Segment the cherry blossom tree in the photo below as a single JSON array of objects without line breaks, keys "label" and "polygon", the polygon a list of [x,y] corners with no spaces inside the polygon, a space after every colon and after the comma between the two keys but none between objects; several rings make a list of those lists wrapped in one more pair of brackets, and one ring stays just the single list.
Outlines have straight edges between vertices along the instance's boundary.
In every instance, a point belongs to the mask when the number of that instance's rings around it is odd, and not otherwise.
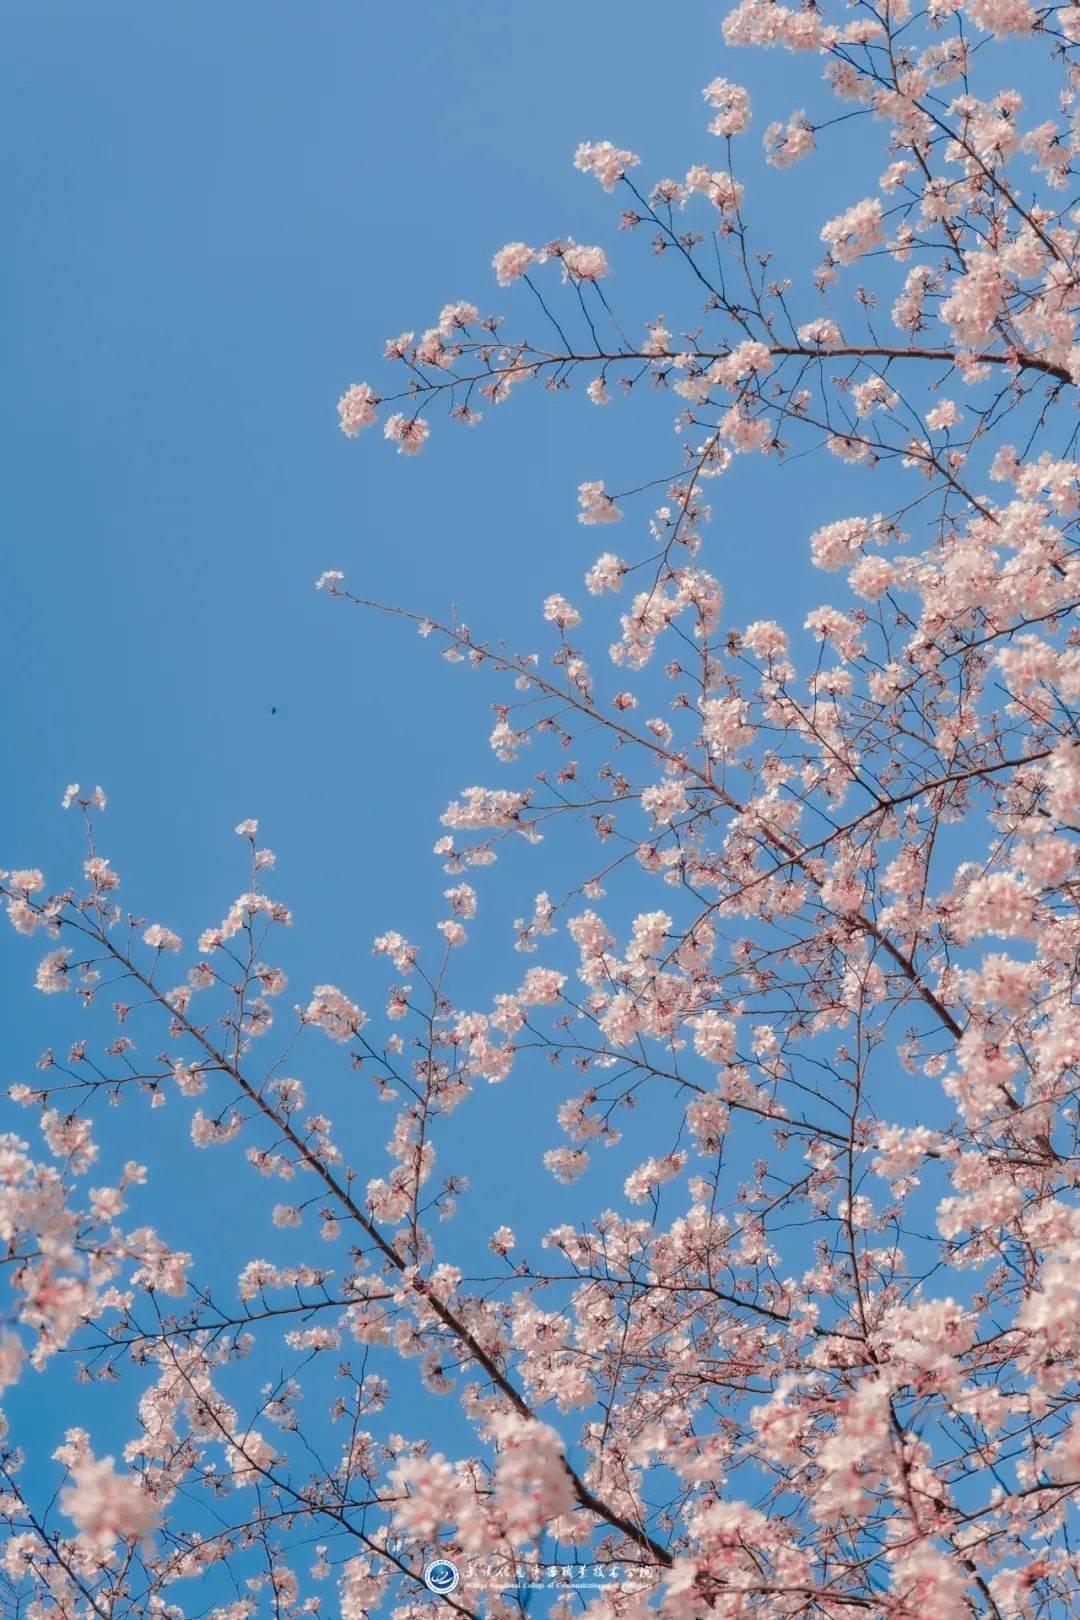
[{"label": "cherry blossom tree", "polygon": [[[6,1430],[0,1462],[3,1570],[12,1614],[186,1617],[523,1612],[540,1577],[558,1617],[849,1617],[1024,1620],[1075,1613],[1080,1571],[1070,1516],[1080,1483],[1076,839],[1080,802],[1076,397],[1080,365],[1073,172],[1080,6],[985,0],[791,8],[745,0],[724,21],[724,70],[745,46],[818,58],[838,107],[827,120],[796,109],[762,132],[771,165],[805,163],[826,196],[829,142],[862,141],[881,158],[872,195],[829,200],[815,274],[786,276],[782,221],[751,228],[738,148],[753,137],[750,95],[726,76],[708,83],[699,157],[680,179],[643,180],[640,157],[604,139],[579,144],[574,161],[663,286],[650,309],[621,308],[614,251],[571,240],[507,244],[492,259],[504,314],[449,302],[429,330],[390,341],[384,380],[348,387],[338,409],[347,436],[375,426],[407,456],[531,387],[632,411],[645,391],[671,407],[676,437],[627,491],[598,472],[577,491],[579,523],[632,537],[543,603],[537,652],[480,637],[455,616],[364,601],[334,568],[317,582],[335,606],[393,613],[494,692],[493,785],[465,787],[441,818],[446,914],[424,941],[382,933],[366,983],[351,964],[283,1013],[290,913],[253,820],[238,827],[244,890],[193,944],[130,909],[100,842],[104,794],[71,785],[63,802],[87,827],[82,875],[3,874],[10,922],[40,946],[36,989],[85,1002],[89,1033],[11,1091],[22,1114],[1,1148],[7,1275],[0,1381],[6,1388],[66,1359],[82,1386],[120,1383],[130,1430],[122,1455],[105,1456],[88,1419],[55,1452],[52,1493],[30,1490],[24,1441]],[[829,577],[805,623],[776,623],[764,553],[758,618],[725,620],[722,545],[707,567],[710,513],[728,481],[791,477],[807,451],[835,459],[835,517],[790,539]],[[204,1284],[179,1210],[155,1228],[138,1222],[144,1169],[115,1155],[116,1107],[168,1109],[177,1137],[275,1188],[272,1223],[252,1221],[248,1259],[227,1298]],[[515,1087],[540,1064],[550,1078],[562,1143],[546,1153],[551,1203],[522,1234],[444,1157],[445,1121],[489,1086]],[[455,991],[469,930],[500,859],[522,842],[534,877],[501,977],[479,1005]],[[343,1072],[391,1107],[390,1140],[329,1117]],[[463,1260],[452,1217],[462,1197],[485,1211],[489,1261]],[[562,1219],[564,1200],[615,1166],[620,1190],[585,1221]],[[436,1553],[457,1565],[461,1585],[432,1593],[423,1572]],[[635,1110],[655,1151],[640,1157]]]}]

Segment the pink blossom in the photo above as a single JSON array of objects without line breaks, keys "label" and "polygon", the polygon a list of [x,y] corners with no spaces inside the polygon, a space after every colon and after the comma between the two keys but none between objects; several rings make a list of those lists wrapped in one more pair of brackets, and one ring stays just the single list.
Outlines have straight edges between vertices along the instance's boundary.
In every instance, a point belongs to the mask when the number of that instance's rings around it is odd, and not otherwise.
[{"label": "pink blossom", "polygon": [[800,342],[810,346],[828,348],[837,346],[841,341],[841,333],[835,322],[829,319],[819,318],[800,327],[797,334]]},{"label": "pink blossom", "polygon": [[759,657],[785,657],[788,649],[788,638],[780,626],[773,621],[755,621],[744,630],[743,639],[749,650]]},{"label": "pink blossom", "polygon": [[538,261],[541,256],[521,242],[515,242],[507,245],[496,254],[492,262],[500,286],[507,286],[522,276],[531,263]]},{"label": "pink blossom", "polygon": [[610,273],[610,268],[603,250],[598,247],[577,244],[571,238],[559,247],[558,256],[562,261],[564,279],[568,277],[576,281],[596,282]]},{"label": "pink blossom", "polygon": [[579,485],[579,522],[586,524],[609,523],[619,521],[623,516],[623,512],[616,506],[613,498],[606,494],[601,482],[587,482]]},{"label": "pink blossom", "polygon": [[372,424],[376,419],[375,405],[379,402],[368,384],[353,384],[338,401],[338,411],[341,431],[350,437],[355,437],[363,428]]},{"label": "pink blossom", "polygon": [[545,599],[543,612],[545,619],[554,624],[560,629],[573,628],[581,623],[581,615],[559,594],[554,594]]},{"label": "pink blossom", "polygon": [[689,801],[685,787],[681,781],[674,780],[646,788],[641,795],[642,809],[660,824],[667,825],[688,809]]},{"label": "pink blossom", "polygon": [[588,592],[596,597],[606,591],[619,591],[626,572],[626,566],[618,557],[611,553],[604,553],[599,557],[585,576],[585,581]]},{"label": "pink blossom", "polygon": [[71,988],[68,965],[71,952],[67,947],[61,947],[49,953],[39,964],[36,977],[37,988],[44,993],[53,993]]},{"label": "pink blossom", "polygon": [[575,153],[574,164],[580,171],[594,173],[605,191],[611,192],[628,167],[638,166],[640,159],[630,151],[617,149],[608,140],[598,143],[581,142]]},{"label": "pink blossom", "polygon": [[750,120],[750,98],[745,88],[722,77],[716,77],[702,92],[705,99],[716,111],[716,115],[709,127],[710,133],[726,137],[741,133],[748,127]]},{"label": "pink blossom", "polygon": [[504,1413],[492,1418],[491,1425],[500,1447],[496,1479],[495,1505],[506,1526],[506,1537],[512,1545],[519,1545],[534,1538],[545,1525],[562,1514],[570,1513],[574,1505],[574,1494],[557,1432],[547,1425],[523,1419],[516,1413]]},{"label": "pink blossom", "polygon": [[384,429],[384,434],[387,439],[397,443],[399,453],[416,454],[422,449],[430,431],[429,425],[425,419],[419,416],[409,417],[402,413],[396,413],[387,419]]},{"label": "pink blossom", "polygon": [[156,1526],[160,1511],[137,1477],[116,1474],[111,1456],[97,1461],[87,1450],[71,1467],[72,1484],[61,1493],[61,1510],[75,1523],[81,1539],[92,1553],[103,1554],[109,1552],[117,1540],[132,1541],[145,1536]]},{"label": "pink blossom", "polygon": [[968,0],[967,11],[977,25],[1000,39],[1011,34],[1027,34],[1035,27],[1036,14],[1027,0]]},{"label": "pink blossom", "polygon": [[365,1014],[334,985],[322,985],[315,988],[312,999],[303,1015],[305,1021],[320,1027],[336,1041],[345,1041],[357,1034],[367,1020]]},{"label": "pink blossom", "polygon": [[996,872],[975,879],[967,886],[956,915],[956,928],[961,938],[968,939],[981,935],[992,934],[1002,937],[1026,937],[1031,933],[1036,899],[1030,885],[1014,873]]},{"label": "pink blossom", "polygon": [[742,188],[727,171],[712,171],[705,165],[695,165],[686,175],[686,188],[688,193],[698,193],[705,196],[718,210],[733,213],[737,211],[742,197]]},{"label": "pink blossom", "polygon": [[883,241],[882,220],[882,205],[877,198],[866,198],[827,223],[821,230],[821,239],[829,245],[831,257],[838,263],[850,264]]},{"label": "pink blossom", "polygon": [[810,153],[814,147],[814,130],[805,113],[800,109],[792,114],[787,124],[776,121],[767,127],[764,136],[764,144],[768,161],[772,166],[783,169],[790,166]]}]

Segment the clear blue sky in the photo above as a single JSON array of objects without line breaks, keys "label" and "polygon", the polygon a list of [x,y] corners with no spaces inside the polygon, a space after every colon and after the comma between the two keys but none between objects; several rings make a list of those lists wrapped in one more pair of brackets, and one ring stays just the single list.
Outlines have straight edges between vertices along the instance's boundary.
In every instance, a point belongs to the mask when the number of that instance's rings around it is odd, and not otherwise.
[{"label": "clear blue sky", "polygon": [[[340,939],[431,916],[433,818],[463,781],[488,770],[486,701],[390,624],[339,614],[310,588],[324,566],[344,567],[353,585],[436,613],[453,599],[478,628],[534,640],[542,595],[575,588],[598,546],[574,521],[576,484],[586,476],[630,483],[642,464],[667,471],[671,413],[592,409],[575,400],[517,397],[472,433],[443,428],[415,462],[336,432],[335,401],[345,384],[370,374],[389,334],[428,325],[450,297],[500,308],[489,256],[503,241],[571,233],[619,253],[611,288],[640,319],[695,320],[698,300],[675,271],[654,276],[646,242],[618,237],[614,209],[570,161],[578,139],[609,137],[640,152],[650,179],[720,155],[699,90],[719,70],[752,84],[756,119],[747,155],[766,208],[806,267],[818,261],[821,206],[801,178],[765,172],[758,153],[763,124],[818,95],[815,63],[723,49],[716,5],[681,5],[676,37],[647,4],[406,6],[373,3],[109,5],[36,0],[8,5],[2,96],[8,250],[2,263],[6,553],[3,697],[11,782],[1,811],[5,863],[44,862],[72,845],[56,804],[67,779],[102,780],[111,795],[108,841],[133,893],[155,914],[232,884],[233,823],[257,814],[333,964]],[[805,535],[815,502],[833,516],[831,467],[791,479],[793,508],[753,477],[724,482],[717,564],[734,610],[764,611],[753,554],[799,513],[790,566],[805,575]],[[851,145],[830,154],[838,197]]]},{"label": "clear blue sky", "polygon": [[[577,140],[610,138],[641,153],[650,180],[720,156],[699,90],[718,71],[749,83],[756,105],[747,166],[797,269],[815,264],[823,205],[804,178],[766,174],[759,156],[763,125],[818,97],[816,63],[723,50],[720,7],[691,0],[661,13],[648,3],[401,5],[360,0],[154,4],[7,0],[0,108],[6,250],[3,257],[4,637],[0,648],[6,787],[0,810],[0,864],[42,866],[57,885],[75,877],[79,829],[58,807],[66,781],[103,782],[111,798],[101,845],[122,872],[124,902],[194,938],[245,884],[233,824],[256,815],[281,864],[274,890],[297,910],[289,1001],[328,978],[375,1006],[385,978],[370,965],[370,938],[390,925],[419,938],[438,917],[444,875],[430,854],[440,811],[464,783],[506,778],[485,746],[494,694],[388,623],[334,607],[311,589],[322,568],[343,567],[356,588],[438,613],[454,600],[472,625],[534,646],[541,598],[554,588],[581,597],[580,576],[601,546],[575,522],[575,487],[589,476],[619,488],[643,465],[662,474],[671,462],[670,410],[593,410],[578,399],[516,398],[472,434],[442,426],[416,462],[337,433],[334,403],[346,384],[374,373],[386,337],[426,327],[452,297],[500,307],[489,258],[504,241],[569,234],[607,247],[636,318],[693,324],[697,297],[674,273],[653,275],[646,243],[620,239],[601,192],[570,165]],[[778,481],[740,473],[720,488],[711,562],[728,591],[730,623],[797,610],[807,590],[806,535],[815,524],[860,508],[857,490],[835,491],[836,468],[806,466]],[[551,1102],[525,1085],[479,1096],[458,1146],[477,1179],[503,1177],[499,1217],[536,1229],[536,1197],[563,1213],[534,1159],[558,1141]],[[34,1058],[76,1026],[74,1009],[33,994],[34,948],[3,935],[1,1083],[31,1079]],[[219,1178],[220,1159],[173,1165],[164,1133],[177,1112],[138,1135],[139,1156],[170,1171],[136,1213],[180,1241],[170,1208],[197,1195],[206,1240],[249,1210],[250,1189]],[[469,963],[478,1005],[506,983],[506,923],[551,876],[519,860]],[[22,1410],[23,1437],[50,1449],[78,1410],[69,1387],[50,1412]],[[857,142],[831,151],[832,194],[842,207],[866,192]],[[448,1249],[496,1223],[465,1208]],[[498,1166],[526,1132],[536,1156]],[[118,1439],[136,1391],[115,1396]],[[363,1172],[385,1171],[380,1148]]]}]

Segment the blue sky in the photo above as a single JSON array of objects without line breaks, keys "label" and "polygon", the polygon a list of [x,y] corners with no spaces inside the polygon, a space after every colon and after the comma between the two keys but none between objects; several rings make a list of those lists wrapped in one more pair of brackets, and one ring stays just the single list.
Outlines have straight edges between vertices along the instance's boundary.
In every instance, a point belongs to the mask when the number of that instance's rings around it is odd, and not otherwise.
[{"label": "blue sky", "polygon": [[[637,318],[696,318],[696,298],[674,273],[654,274],[646,243],[618,238],[613,207],[569,162],[578,139],[608,136],[641,152],[651,178],[721,152],[706,130],[700,86],[723,66],[755,89],[756,128],[815,93],[815,64],[723,50],[716,7],[684,5],[672,59],[659,61],[655,14],[648,6],[399,8],[388,4],[9,7],[10,52],[0,114],[11,154],[6,214],[12,244],[0,274],[11,319],[4,351],[8,629],[2,652],[5,725],[14,771],[2,813],[5,860],[16,865],[70,849],[73,833],[54,812],[68,778],[101,780],[110,792],[109,842],[142,904],[158,912],[233,883],[231,826],[257,813],[333,963],[361,917],[416,926],[432,913],[432,815],[487,762],[487,703],[391,622],[342,617],[310,588],[323,567],[344,567],[354,587],[436,613],[453,601],[479,630],[535,638],[540,600],[552,588],[575,589],[596,548],[575,520],[575,485],[586,476],[633,482],[643,451],[664,472],[671,412],[590,410],[580,399],[516,398],[472,433],[442,428],[415,462],[337,434],[334,403],[347,382],[371,374],[388,335],[429,324],[447,298],[501,307],[489,257],[506,240],[570,233],[615,249]],[[733,609],[763,610],[753,556],[792,513],[754,477],[724,485],[722,577]],[[805,234],[804,264],[816,263],[820,205],[795,178],[763,170],[756,139],[747,154],[790,239]],[[829,474],[792,477],[803,532],[814,505],[834,516]],[[791,543],[791,568],[806,579],[805,545]]]},{"label": "blue sky", "polygon": [[[759,160],[763,125],[821,97],[813,61],[724,51],[718,6],[686,2],[662,19],[649,3],[406,6],[378,3],[160,5],[8,0],[1,108],[8,249],[2,261],[6,564],[0,699],[9,769],[0,815],[0,864],[42,866],[56,885],[75,877],[80,830],[58,807],[66,781],[103,782],[111,798],[101,843],[123,875],[125,903],[193,938],[246,884],[234,823],[254,815],[281,862],[273,890],[297,911],[289,999],[327,978],[375,1006],[385,980],[370,964],[370,939],[389,926],[420,939],[439,917],[445,877],[430,852],[444,805],[467,782],[511,780],[486,749],[493,689],[446,665],[398,624],[331,605],[311,587],[324,567],[342,567],[355,589],[437,614],[455,604],[476,629],[535,646],[542,597],[556,588],[581,597],[580,577],[601,546],[575,522],[577,483],[600,477],[613,489],[672,466],[669,406],[595,411],[579,398],[516,397],[470,434],[441,424],[415,462],[337,433],[334,401],[349,382],[371,376],[387,336],[428,326],[450,298],[513,308],[495,289],[490,254],[506,241],[572,234],[618,255],[610,292],[635,318],[694,324],[697,297],[668,265],[657,275],[645,242],[618,238],[615,211],[569,161],[578,140],[610,138],[641,153],[649,181],[722,153],[707,131],[700,87],[718,71],[748,83],[756,104],[746,170],[797,271],[818,262],[821,218],[863,195],[880,165],[849,140],[807,174],[830,176],[830,208],[801,175],[775,176]],[[776,479],[742,467],[719,490],[709,561],[728,591],[728,622],[795,615],[814,592],[804,543],[813,526],[860,509],[859,474],[806,463]],[[554,1104],[530,1081],[479,1096],[457,1143],[472,1172],[498,1188],[499,1218],[536,1227],[539,1197],[562,1219],[558,1196],[519,1144],[555,1145]],[[7,934],[0,938],[1,1083],[28,1079],[39,1051],[62,1042],[76,1015],[30,989],[36,952]],[[199,1200],[195,1236],[209,1242],[249,1213],[249,1191],[206,1157],[175,1166],[156,1121],[138,1151],[165,1169],[138,1218],[167,1222],[178,1201]],[[503,988],[508,923],[552,877],[531,855],[514,856],[464,970],[478,1003]],[[52,1449],[64,1406],[23,1420]],[[464,1208],[459,1229],[475,1239],[496,1223]],[[329,1110],[349,1121],[348,1097]]]}]

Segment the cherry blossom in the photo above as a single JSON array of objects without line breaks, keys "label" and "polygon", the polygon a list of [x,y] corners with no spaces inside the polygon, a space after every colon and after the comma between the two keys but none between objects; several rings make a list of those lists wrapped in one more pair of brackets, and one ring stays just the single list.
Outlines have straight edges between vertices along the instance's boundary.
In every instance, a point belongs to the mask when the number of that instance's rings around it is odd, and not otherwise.
[{"label": "cherry blossom", "polygon": [[[1075,259],[1076,7],[1035,9],[1025,0],[944,0],[858,11],[741,0],[708,47],[710,82],[685,90],[705,141],[670,178],[609,140],[578,143],[590,240],[510,241],[489,259],[507,308],[490,317],[440,291],[337,407],[350,440],[385,406],[384,437],[406,455],[526,389],[617,429],[645,393],[657,459],[645,466],[644,437],[585,445],[559,499],[569,531],[622,521],[620,554],[585,546],[568,579],[543,579],[524,650],[428,602],[391,607],[362,598],[333,567],[316,581],[346,635],[351,607],[412,629],[437,679],[483,680],[492,766],[466,764],[454,799],[433,804],[433,923],[373,918],[355,955],[288,1009],[301,931],[253,819],[238,823],[236,898],[207,891],[194,951],[168,923],[143,920],[103,845],[105,793],[66,789],[87,841],[69,872],[24,865],[0,875],[7,916],[58,1033],[36,1070],[10,1080],[22,1131],[0,1137],[0,1229],[9,1263],[0,1349],[3,1569],[21,1613],[231,1619],[324,1612],[510,1616],[542,1567],[630,1571],[581,1604],[591,1620],[706,1619],[1059,1620],[1080,1603],[1074,1517],[1080,1482],[1080,1156],[1077,904],[1080,475],[1073,442],[1080,350]],[[222,1284],[179,1199],[153,1227],[114,1121],[145,1109],[171,1145],[242,1188],[245,1248]],[[100,1382],[128,1426],[121,1470],[74,1427],[54,1455],[26,1466],[18,1400],[67,1369],[80,1396]],[[801,159],[826,259],[811,270],[789,251],[787,221],[754,213]],[[462,1152],[487,1119],[549,1193],[542,1207],[507,1200],[507,1167]],[[743,47],[793,53],[790,67],[760,75],[766,153],[743,146],[751,98],[733,75]],[[862,198],[834,194],[829,152],[858,140]],[[436,1600],[422,1574],[436,1553],[460,1566],[461,1587]],[[825,451],[812,500],[778,501],[810,456]],[[811,582],[799,611],[777,608],[779,574]],[[548,1612],[573,1613],[569,1577]]]}]

